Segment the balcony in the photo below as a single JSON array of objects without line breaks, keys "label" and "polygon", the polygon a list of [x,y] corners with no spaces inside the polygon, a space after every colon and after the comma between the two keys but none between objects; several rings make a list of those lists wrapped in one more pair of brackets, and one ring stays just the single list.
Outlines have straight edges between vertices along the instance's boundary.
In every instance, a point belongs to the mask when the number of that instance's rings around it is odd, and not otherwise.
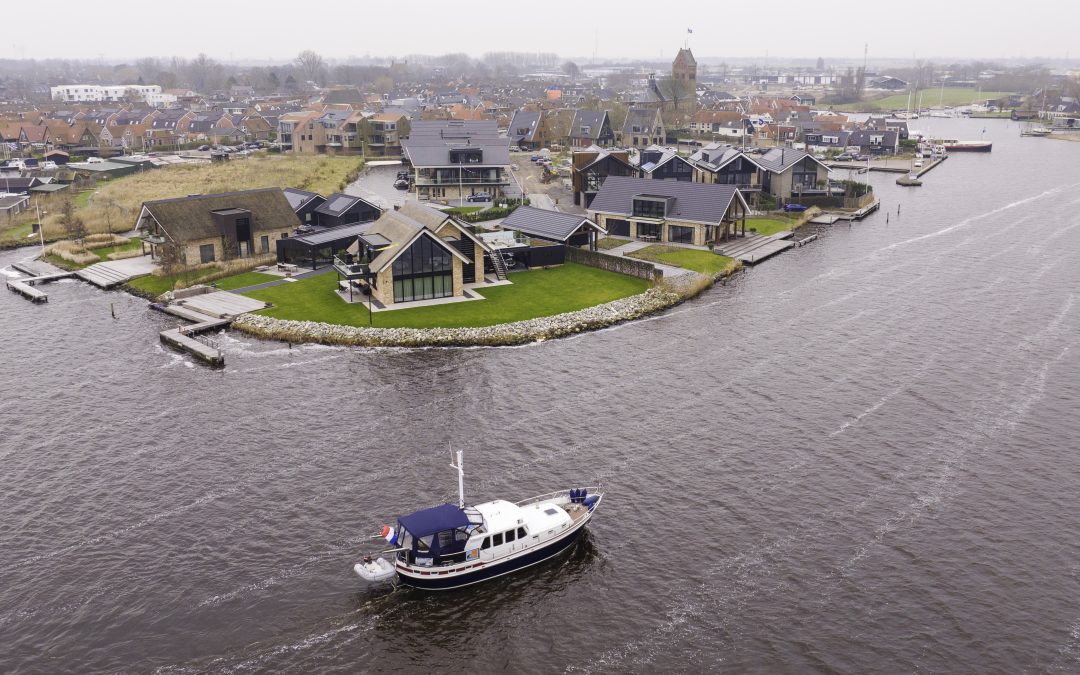
[{"label": "balcony", "polygon": [[426,177],[421,175],[415,178],[415,185],[420,186],[469,186],[488,185],[493,186],[506,185],[510,184],[509,176],[499,176],[491,178],[473,177],[451,178],[447,177],[439,178]]},{"label": "balcony", "polygon": [[370,264],[353,262],[348,259],[343,260],[339,257],[335,256],[333,260],[333,265],[336,271],[349,280],[364,279],[371,277],[370,268]]}]

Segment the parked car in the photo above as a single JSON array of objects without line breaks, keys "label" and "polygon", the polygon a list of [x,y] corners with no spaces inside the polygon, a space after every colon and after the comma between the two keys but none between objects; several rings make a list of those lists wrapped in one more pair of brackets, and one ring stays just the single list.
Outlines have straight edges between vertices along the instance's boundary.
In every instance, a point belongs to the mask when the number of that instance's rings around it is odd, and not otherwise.
[{"label": "parked car", "polygon": [[529,160],[532,162],[536,162],[542,159],[540,155],[536,154],[534,154],[530,156]]},{"label": "parked car", "polygon": [[793,203],[789,203],[784,206],[784,212],[801,212],[806,211],[808,207],[804,205]]},{"label": "parked car", "polygon": [[468,196],[466,199],[467,202],[492,202],[492,195],[487,192],[480,192]]},{"label": "parked car", "polygon": [[87,163],[104,163],[105,161],[103,158],[99,157],[88,157],[86,160]]},{"label": "parked car", "polygon": [[200,145],[197,149],[200,151],[208,151],[211,149],[209,145]]}]

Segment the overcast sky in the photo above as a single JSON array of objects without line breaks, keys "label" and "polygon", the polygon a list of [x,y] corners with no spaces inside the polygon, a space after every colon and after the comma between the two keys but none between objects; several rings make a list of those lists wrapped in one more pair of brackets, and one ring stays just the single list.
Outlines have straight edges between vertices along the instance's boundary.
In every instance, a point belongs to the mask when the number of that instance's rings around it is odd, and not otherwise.
[{"label": "overcast sky", "polygon": [[912,0],[897,2],[835,0],[824,4],[779,0],[771,3],[703,1],[686,2],[546,0],[526,3],[431,0],[403,0],[399,2],[260,0],[182,0],[178,2],[55,0],[44,10],[34,2],[14,2],[5,7],[5,26],[23,28],[7,34],[0,48],[3,57],[129,60],[142,56],[193,56],[203,51],[217,60],[287,60],[303,49],[313,49],[328,58],[464,52],[477,56],[490,51],[546,51],[569,57],[671,58],[686,38],[698,58],[862,57],[863,44],[868,44],[870,58],[947,58],[1080,57],[1076,36],[1080,18],[1080,4],[1073,0],[1000,4],[983,0]]}]

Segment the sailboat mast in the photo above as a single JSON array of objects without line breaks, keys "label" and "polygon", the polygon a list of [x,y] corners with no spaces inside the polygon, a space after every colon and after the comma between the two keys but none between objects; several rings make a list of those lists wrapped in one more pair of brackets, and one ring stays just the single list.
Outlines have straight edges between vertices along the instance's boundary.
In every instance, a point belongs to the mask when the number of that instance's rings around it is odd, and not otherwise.
[{"label": "sailboat mast", "polygon": [[459,491],[459,508],[465,508],[464,490],[463,452],[460,449],[457,453],[457,462]]}]

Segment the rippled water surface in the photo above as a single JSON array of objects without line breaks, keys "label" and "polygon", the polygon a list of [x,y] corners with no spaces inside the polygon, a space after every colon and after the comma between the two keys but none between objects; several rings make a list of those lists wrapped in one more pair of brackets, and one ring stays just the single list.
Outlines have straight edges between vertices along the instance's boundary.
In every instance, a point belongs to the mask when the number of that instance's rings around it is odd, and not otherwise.
[{"label": "rippled water surface", "polygon": [[[0,291],[0,672],[142,671],[607,671],[1076,672],[1080,667],[1080,305],[1080,144],[1021,138],[1016,124],[985,122],[994,153],[953,157],[925,177],[925,187],[903,190],[887,175],[873,175],[884,209],[861,223],[823,229],[821,240],[776,258],[661,316],[596,333],[513,349],[382,351],[282,345],[224,333],[227,369],[212,371],[158,345],[157,331],[173,323],[138,299],[72,282],[52,283],[45,306]],[[586,538],[567,555],[537,568],[460,592],[441,594],[364,587],[349,568],[376,528],[400,514],[450,498],[455,489],[445,443],[465,448],[469,498],[517,498],[603,479],[608,494]],[[977,138],[983,122],[931,120],[945,134]],[[0,253],[0,267],[28,255],[29,251]]]}]

